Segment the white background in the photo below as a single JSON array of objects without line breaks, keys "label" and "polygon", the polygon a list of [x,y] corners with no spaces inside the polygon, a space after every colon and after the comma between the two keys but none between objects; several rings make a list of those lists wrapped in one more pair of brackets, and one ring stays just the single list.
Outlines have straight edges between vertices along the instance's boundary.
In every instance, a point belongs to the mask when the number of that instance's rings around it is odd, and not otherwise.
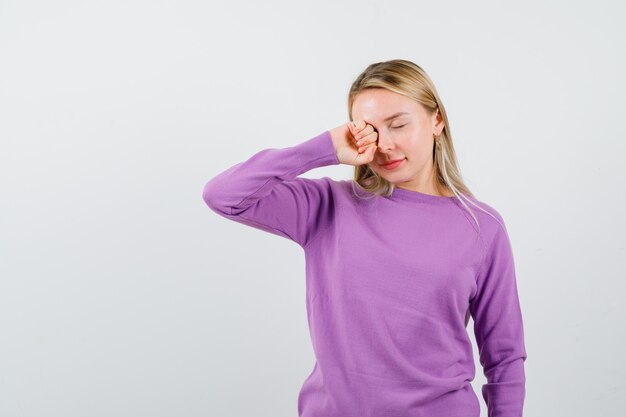
[{"label": "white background", "polygon": [[[477,197],[496,208],[504,216],[514,250],[527,344],[525,417],[616,416],[626,408],[625,244],[624,199],[626,31],[623,1],[527,1],[523,2],[309,1],[12,1],[0,0],[0,415],[49,417],[148,416],[297,416],[297,393],[315,363],[306,322],[303,251],[292,241],[217,217],[202,201],[203,185],[214,175],[264,148],[292,146],[347,121],[347,91],[354,78],[370,63],[396,58],[409,59],[423,67],[434,81],[445,106],[464,178]],[[352,178],[352,167],[342,165],[311,170],[306,177]],[[473,383],[486,417],[480,386],[485,382],[476,352],[477,375]]]}]

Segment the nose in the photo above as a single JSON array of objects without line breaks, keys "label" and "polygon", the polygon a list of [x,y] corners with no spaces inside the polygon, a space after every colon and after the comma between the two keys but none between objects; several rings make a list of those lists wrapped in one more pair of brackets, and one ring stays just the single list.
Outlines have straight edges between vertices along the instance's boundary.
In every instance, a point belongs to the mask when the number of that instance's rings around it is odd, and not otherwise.
[{"label": "nose", "polygon": [[378,149],[381,153],[385,153],[394,149],[395,145],[388,134],[381,134],[380,130],[378,133],[378,142],[377,147]]}]

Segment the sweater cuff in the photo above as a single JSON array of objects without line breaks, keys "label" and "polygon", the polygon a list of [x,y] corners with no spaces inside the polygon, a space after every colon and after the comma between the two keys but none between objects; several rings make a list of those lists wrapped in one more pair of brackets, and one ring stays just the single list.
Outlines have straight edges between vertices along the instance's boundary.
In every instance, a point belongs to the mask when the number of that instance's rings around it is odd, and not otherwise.
[{"label": "sweater cuff", "polygon": [[312,169],[324,166],[340,164],[334,149],[334,146],[330,135],[330,131],[327,130],[322,133],[295,146],[294,148],[300,160],[301,165],[299,171],[303,173]]}]

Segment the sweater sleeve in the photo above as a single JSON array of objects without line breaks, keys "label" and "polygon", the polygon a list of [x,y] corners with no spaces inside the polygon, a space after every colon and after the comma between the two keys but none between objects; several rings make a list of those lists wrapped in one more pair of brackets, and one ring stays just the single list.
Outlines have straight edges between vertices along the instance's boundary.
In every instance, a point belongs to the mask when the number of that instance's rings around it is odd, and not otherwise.
[{"label": "sweater sleeve", "polygon": [[522,417],[525,394],[525,374],[524,365],[527,355],[525,348],[523,323],[517,288],[514,260],[511,245],[504,222],[498,213],[497,217],[502,221],[492,239],[484,256],[483,263],[477,278],[477,289],[475,295],[470,302],[470,311],[474,321],[474,332],[479,352],[479,357],[487,383],[482,386],[482,394],[488,409],[488,417]]},{"label": "sweater sleeve", "polygon": [[324,179],[297,178],[297,176],[314,168],[339,164],[329,131],[325,131],[318,135],[292,147],[263,149],[244,161],[232,166],[209,180],[203,188],[203,199],[209,208],[221,216],[246,225],[293,240],[304,248],[312,238],[330,207],[329,182]]}]

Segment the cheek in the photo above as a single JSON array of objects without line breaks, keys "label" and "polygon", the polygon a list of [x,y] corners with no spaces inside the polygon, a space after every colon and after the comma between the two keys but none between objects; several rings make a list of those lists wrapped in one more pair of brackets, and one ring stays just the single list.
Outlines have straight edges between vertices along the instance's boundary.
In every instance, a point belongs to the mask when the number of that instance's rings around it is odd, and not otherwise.
[{"label": "cheek", "polygon": [[418,162],[418,163],[426,161],[431,158],[432,154],[433,145],[426,140],[419,140],[414,138],[411,140],[407,140],[402,147],[403,151],[408,158],[413,160],[413,162]]},{"label": "cheek", "polygon": [[425,148],[425,143],[419,135],[415,133],[409,133],[398,136],[396,143],[400,146],[407,152],[414,154],[423,152]]}]

